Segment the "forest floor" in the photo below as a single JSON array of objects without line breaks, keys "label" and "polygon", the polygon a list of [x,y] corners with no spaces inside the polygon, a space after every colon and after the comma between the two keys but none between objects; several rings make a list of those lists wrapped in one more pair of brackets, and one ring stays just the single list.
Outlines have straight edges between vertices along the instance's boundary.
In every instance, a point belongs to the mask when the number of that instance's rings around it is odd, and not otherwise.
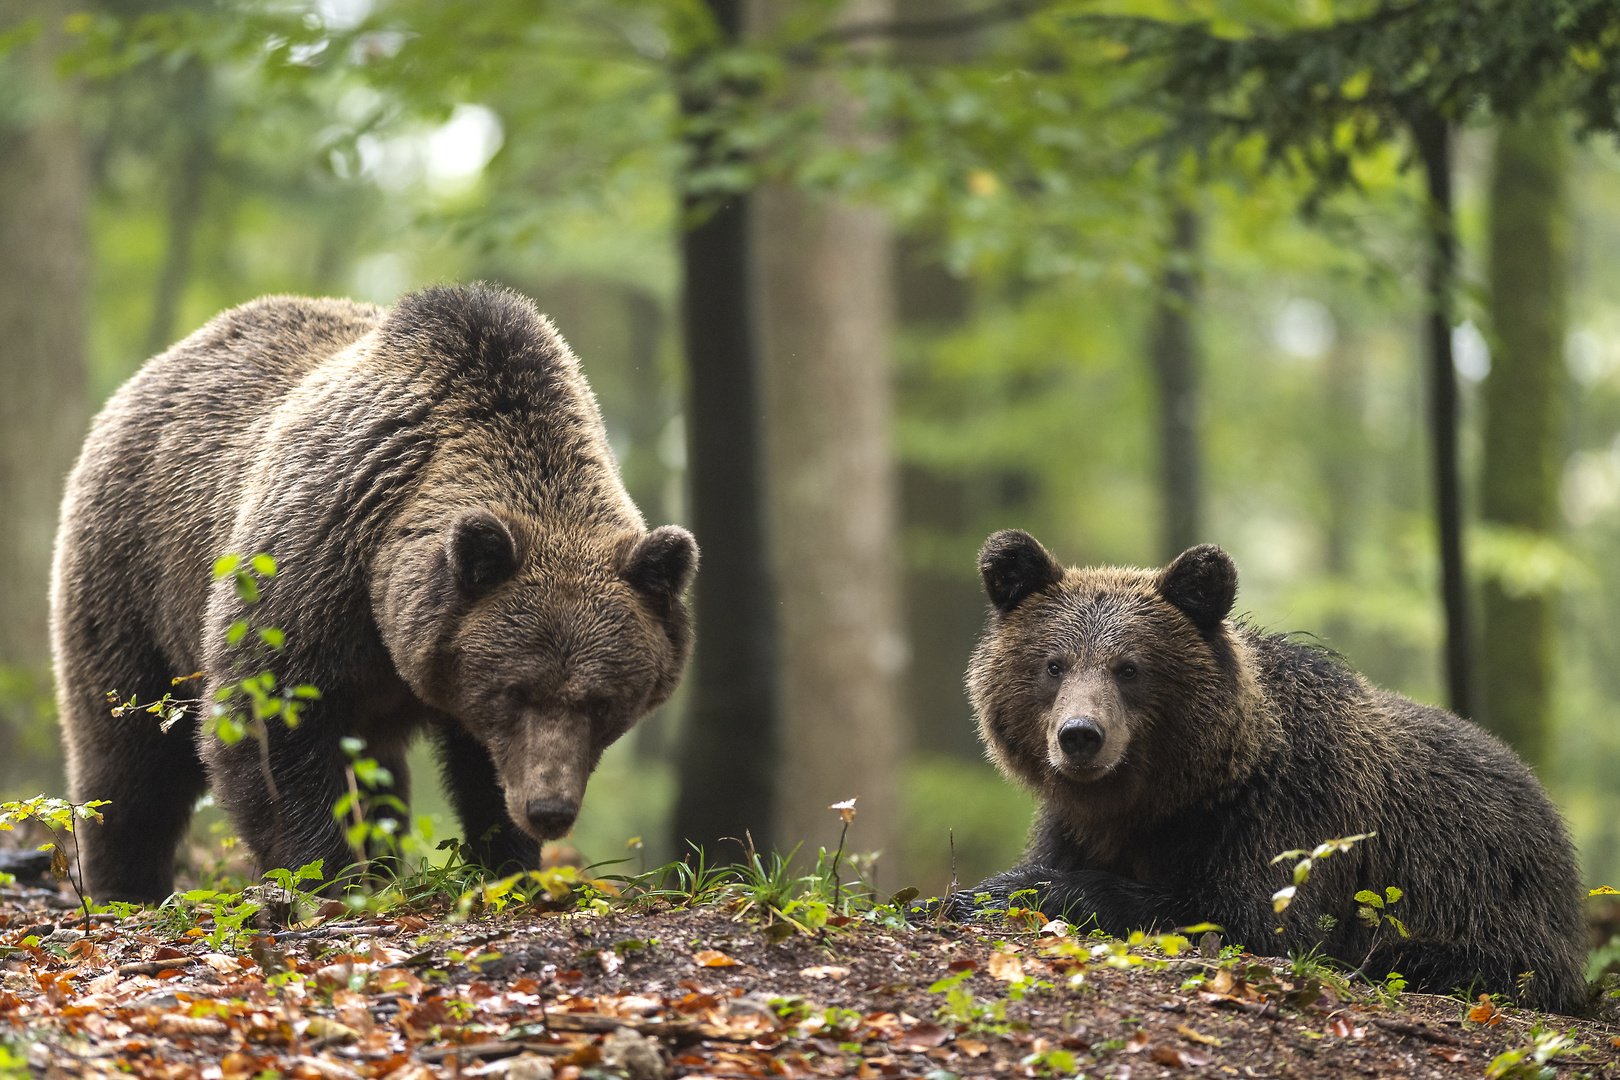
[{"label": "forest floor", "polygon": [[1620,1028],[1445,997],[1334,985],[1332,973],[1173,938],[1128,943],[1084,935],[1034,916],[990,926],[906,924],[899,908],[879,905],[841,925],[802,931],[737,898],[686,908],[657,897],[595,902],[558,912],[553,901],[488,905],[480,916],[457,918],[452,900],[358,919],[335,904],[291,930],[247,934],[232,925],[234,908],[198,903],[92,916],[88,931],[66,892],[10,885],[0,891],[0,942],[6,957],[0,997],[0,1074],[88,1077],[130,1075],[168,1080],[371,1080],[501,1080],[639,1080],[852,1077],[1112,1078],[1523,1077],[1620,1076]]}]

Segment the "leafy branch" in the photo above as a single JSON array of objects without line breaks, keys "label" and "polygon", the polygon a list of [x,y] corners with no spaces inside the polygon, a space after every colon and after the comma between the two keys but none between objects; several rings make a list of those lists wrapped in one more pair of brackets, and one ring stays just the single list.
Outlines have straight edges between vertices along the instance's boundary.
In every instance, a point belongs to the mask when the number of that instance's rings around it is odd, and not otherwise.
[{"label": "leafy branch", "polygon": [[83,907],[85,932],[90,930],[90,904],[82,889],[83,871],[76,844],[73,852],[78,871],[77,881],[69,872],[67,853],[61,833],[73,834],[76,820],[93,820],[100,824],[104,819],[98,808],[109,804],[107,800],[94,800],[81,803],[39,795],[27,800],[0,803],[0,830],[10,831],[18,824],[30,820],[37,821],[48,829],[53,836],[51,870],[57,880],[68,880]]}]

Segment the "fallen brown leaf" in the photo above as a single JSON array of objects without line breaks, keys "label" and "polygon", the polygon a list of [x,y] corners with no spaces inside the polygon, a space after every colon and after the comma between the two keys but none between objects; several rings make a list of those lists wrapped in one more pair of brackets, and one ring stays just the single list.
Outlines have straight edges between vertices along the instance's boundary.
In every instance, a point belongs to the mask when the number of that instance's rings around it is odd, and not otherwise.
[{"label": "fallen brown leaf", "polygon": [[1476,1005],[1471,1008],[1468,1014],[1468,1019],[1473,1022],[1493,1026],[1500,1025],[1503,1021],[1502,1014],[1487,994],[1480,994]]},{"label": "fallen brown leaf", "polygon": [[1153,1048],[1148,1057],[1157,1063],[1177,1068],[1198,1067],[1209,1063],[1208,1056],[1179,1048],[1161,1045]]},{"label": "fallen brown leaf", "polygon": [[692,955],[692,959],[700,966],[713,967],[738,966],[740,962],[725,953],[715,950],[700,950]]},{"label": "fallen brown leaf", "polygon": [[1202,1044],[1214,1046],[1220,1046],[1223,1042],[1219,1038],[1201,1033],[1182,1023],[1176,1027],[1177,1032],[1189,1039]]},{"label": "fallen brown leaf", "polygon": [[834,965],[820,965],[801,969],[799,973],[801,976],[813,979],[823,979],[842,980],[850,974],[850,968]]},{"label": "fallen brown leaf", "polygon": [[1458,1063],[1466,1060],[1466,1055],[1462,1050],[1445,1047],[1431,1047],[1429,1052],[1434,1056],[1451,1063]]},{"label": "fallen brown leaf", "polygon": [[1139,1053],[1148,1048],[1149,1036],[1145,1029],[1138,1029],[1127,1042],[1123,1049],[1127,1053]]},{"label": "fallen brown leaf", "polygon": [[1022,982],[1025,978],[1023,963],[1019,957],[1003,951],[990,953],[987,966],[990,975],[999,981],[1012,982]]}]

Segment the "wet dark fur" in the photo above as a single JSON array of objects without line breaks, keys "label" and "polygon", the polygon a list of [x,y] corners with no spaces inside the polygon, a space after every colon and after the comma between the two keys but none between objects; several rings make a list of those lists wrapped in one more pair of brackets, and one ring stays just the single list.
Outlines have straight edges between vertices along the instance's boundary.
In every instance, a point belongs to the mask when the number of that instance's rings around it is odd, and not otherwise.
[{"label": "wet dark fur", "polygon": [[[171,890],[175,847],[199,795],[210,786],[264,867],[294,867],[322,858],[329,877],[354,859],[330,811],[346,784],[340,738],[357,734],[394,774],[396,795],[408,796],[404,751],[415,730],[433,731],[450,797],[478,854],[488,866],[537,866],[541,829],[523,819],[526,807],[574,804],[603,749],[673,691],[690,652],[691,634],[681,594],[696,566],[696,547],[683,529],[649,531],[621,485],[594,400],[565,344],[529,301],[497,288],[430,288],[387,310],[347,301],[270,297],[227,312],[147,365],[116,394],[96,422],[68,485],[53,580],[54,644],[71,790],[75,799],[110,799],[104,822],[80,833],[88,889],[99,899],[160,899]],[[286,631],[287,647],[267,662],[282,683],[313,683],[323,693],[294,731],[272,722],[270,754],[279,801],[268,794],[252,738],[230,747],[201,732],[196,713],[165,735],[146,712],[110,716],[107,690],[152,701],[171,689],[170,677],[204,671],[201,699],[261,662],[226,649],[225,629],[240,617]],[[210,570],[219,554],[271,552],[281,570],[250,610]]]},{"label": "wet dark fur", "polygon": [[[991,622],[971,662],[968,683],[990,755],[1007,774],[1038,792],[1043,802],[1023,864],[950,899],[953,912],[965,915],[986,891],[996,906],[1017,889],[1037,889],[1041,910],[1095,923],[1112,934],[1212,921],[1224,926],[1226,939],[1270,955],[1313,947],[1378,977],[1397,969],[1417,987],[1441,993],[1476,986],[1543,1009],[1573,1012],[1584,1002],[1584,931],[1574,855],[1562,821],[1534,776],[1508,748],[1467,720],[1374,687],[1323,651],[1226,621],[1236,593],[1236,570],[1219,548],[1195,548],[1166,570],[1062,569],[1025,533],[992,536],[981,564],[993,604]],[[1126,655],[1137,665],[1133,678],[1115,684],[1130,731],[1125,760],[1103,778],[1084,783],[1065,776],[1048,760],[1055,685],[1083,670],[1106,671]],[[1375,831],[1377,836],[1320,862],[1283,917],[1273,913],[1271,894],[1289,883],[1292,864],[1271,866],[1274,855],[1336,837]],[[1355,891],[1390,886],[1405,892],[1393,909],[1412,934],[1404,940],[1387,927],[1377,938],[1356,919]],[[1323,914],[1338,920],[1331,933],[1317,929]],[[1521,994],[1518,976],[1536,972]]]}]

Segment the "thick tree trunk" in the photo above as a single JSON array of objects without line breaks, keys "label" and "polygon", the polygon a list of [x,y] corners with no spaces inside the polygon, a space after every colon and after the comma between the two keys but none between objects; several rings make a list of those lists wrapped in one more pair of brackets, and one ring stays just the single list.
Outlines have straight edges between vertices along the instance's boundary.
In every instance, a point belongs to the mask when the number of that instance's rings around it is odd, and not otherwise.
[{"label": "thick tree trunk", "polygon": [[[689,226],[683,238],[684,288],[682,299],[683,336],[688,373],[687,417],[690,524],[701,545],[701,564],[695,591],[697,641],[679,757],[679,790],[672,828],[676,851],[686,853],[688,842],[701,845],[716,859],[735,858],[740,850],[731,842],[749,835],[760,848],[772,847],[777,734],[775,607],[766,536],[763,485],[764,455],[749,246],[751,199],[738,195]],[[708,0],[721,33],[734,40],[742,30],[741,0]],[[701,113],[709,103],[690,94],[681,103],[688,115]],[[689,215],[701,209],[688,199]]]},{"label": "thick tree trunk", "polygon": [[1452,348],[1452,295],[1456,272],[1456,245],[1452,210],[1450,130],[1446,119],[1427,111],[1412,119],[1414,138],[1424,167],[1429,198],[1430,261],[1426,283],[1429,306],[1426,321],[1428,356],[1429,425],[1432,443],[1437,527],[1445,620],[1445,668],[1450,710],[1468,718],[1474,715],[1471,633],[1462,539],[1461,491],[1458,462],[1458,396]]},{"label": "thick tree trunk", "polygon": [[[758,263],[761,351],[766,373],[770,525],[779,599],[784,750],[777,774],[780,846],[803,844],[804,857],[838,845],[841,823],[829,804],[852,797],[860,798],[847,850],[887,852],[895,860],[902,733],[898,690],[906,656],[899,604],[896,488],[891,441],[890,343],[894,300],[892,237],[881,212],[820,199],[785,184],[768,184],[756,196],[755,250]],[[822,75],[803,88],[826,112],[830,135],[850,145],[856,138],[855,106],[831,76]],[[767,26],[784,11],[783,0],[759,0],[755,27]],[[867,19],[883,17],[887,5],[868,4],[846,16]]]},{"label": "thick tree trunk", "polygon": [[74,122],[72,90],[55,78],[52,51],[59,41],[54,31],[69,10],[65,5],[41,0],[0,0],[0,35],[29,18],[40,18],[47,28],[41,38],[0,59],[0,786],[45,785],[58,768],[50,705],[48,595],[52,548],[64,480],[83,437],[87,413],[83,310],[87,265],[87,168],[81,137]]},{"label": "thick tree trunk", "polygon": [[1198,357],[1193,319],[1198,299],[1199,280],[1198,261],[1200,223],[1196,211],[1182,202],[1173,208],[1164,272],[1153,317],[1149,351],[1158,395],[1159,461],[1162,506],[1160,558],[1167,563],[1202,540],[1202,476],[1199,433]]},{"label": "thick tree trunk", "polygon": [[[1489,273],[1496,350],[1485,386],[1485,426],[1481,518],[1535,537],[1557,530],[1562,435],[1568,228],[1564,195],[1565,134],[1557,116],[1534,111],[1502,125],[1497,143],[1491,190]],[[1534,764],[1545,764],[1553,671],[1555,594],[1525,593],[1492,576],[1483,583],[1482,689],[1486,723]]]},{"label": "thick tree trunk", "polygon": [[63,484],[85,431],[86,378],[83,354],[83,312],[86,272],[87,173],[82,141],[73,119],[70,89],[55,78],[51,50],[57,39],[52,31],[72,9],[62,3],[0,0],[0,34],[35,16],[48,27],[42,38],[0,60],[0,664],[42,668],[48,657],[48,585],[52,547]]}]

